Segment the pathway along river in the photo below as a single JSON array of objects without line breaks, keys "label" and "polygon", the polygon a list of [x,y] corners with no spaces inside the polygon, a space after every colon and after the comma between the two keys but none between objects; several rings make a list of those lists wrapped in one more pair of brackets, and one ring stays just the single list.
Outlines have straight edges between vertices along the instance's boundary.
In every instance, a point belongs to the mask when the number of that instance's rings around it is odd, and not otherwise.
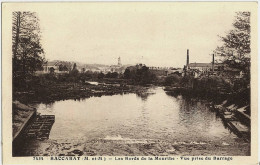
[{"label": "pathway along river", "polygon": [[217,116],[215,112],[211,111],[205,102],[192,99],[186,99],[180,95],[176,97],[168,95],[161,87],[150,88],[148,92],[142,95],[132,94],[116,95],[110,96],[94,97],[78,101],[70,100],[58,101],[50,105],[39,104],[37,111],[42,114],[55,115],[55,122],[53,126],[48,140],[40,141],[28,141],[19,155],[28,155],[61,156],[84,155],[94,156],[95,155],[126,155],[130,156],[153,155],[161,156],[168,155],[223,155],[227,156],[236,155],[250,155],[250,144],[239,138],[225,127],[221,119]]}]

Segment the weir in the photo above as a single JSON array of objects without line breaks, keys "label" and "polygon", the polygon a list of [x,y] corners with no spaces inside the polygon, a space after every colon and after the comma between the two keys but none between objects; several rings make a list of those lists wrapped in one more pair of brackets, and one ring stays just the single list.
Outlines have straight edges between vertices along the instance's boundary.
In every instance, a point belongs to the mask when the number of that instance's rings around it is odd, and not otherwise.
[{"label": "weir", "polygon": [[20,131],[19,135],[17,135],[13,141],[13,156],[19,156],[20,150],[18,150],[24,147],[22,146],[25,146],[27,141],[36,139],[39,140],[44,140],[49,138],[49,136],[53,123],[54,125],[55,120],[55,116],[53,115],[40,115],[36,116],[36,112],[35,112],[28,121],[22,130],[23,131]]},{"label": "weir", "polygon": [[28,126],[24,133],[26,138],[37,138],[35,139],[41,140],[48,139],[49,137],[50,131],[54,122],[55,122],[55,116],[53,115],[40,115],[42,116],[37,116],[33,123]]}]

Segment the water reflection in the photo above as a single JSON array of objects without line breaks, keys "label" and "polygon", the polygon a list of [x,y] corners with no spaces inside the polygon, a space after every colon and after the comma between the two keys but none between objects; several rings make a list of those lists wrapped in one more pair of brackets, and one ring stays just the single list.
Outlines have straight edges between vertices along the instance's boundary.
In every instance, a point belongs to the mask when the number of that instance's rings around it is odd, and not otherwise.
[{"label": "water reflection", "polygon": [[[43,140],[27,141],[22,149],[18,148],[22,155],[65,155],[70,156],[78,153],[91,156],[96,155],[170,155],[237,155],[249,155],[250,151],[249,145],[244,143],[226,128],[215,112],[209,109],[207,102],[183,96],[179,94],[174,95],[168,94],[161,88],[146,89],[142,94],[130,94],[95,97],[91,97],[86,99],[57,101],[50,104],[37,104],[37,111],[43,115],[55,115],[55,121],[50,132],[48,140]],[[230,145],[223,148],[223,144]],[[229,147],[233,145],[233,148]]]},{"label": "water reflection", "polygon": [[129,94],[97,97],[93,97],[83,100],[76,101],[72,100],[58,101],[53,104],[47,106],[43,104],[39,104],[38,111],[42,114],[48,114],[55,115],[56,119],[55,123],[50,134],[51,139],[75,138],[96,139],[104,138],[108,136],[113,137],[122,136],[123,138],[146,139],[159,139],[171,141],[215,141],[222,140],[233,141],[236,136],[228,131],[224,126],[220,118],[217,118],[215,112],[210,111],[207,105],[201,101],[184,97],[180,95],[173,96],[165,93],[162,88],[157,88],[153,89],[150,89],[144,92],[136,94]]},{"label": "water reflection", "polygon": [[138,92],[140,93],[136,93],[136,96],[141,98],[143,101],[147,101],[148,97],[154,94],[155,93],[142,92]]}]

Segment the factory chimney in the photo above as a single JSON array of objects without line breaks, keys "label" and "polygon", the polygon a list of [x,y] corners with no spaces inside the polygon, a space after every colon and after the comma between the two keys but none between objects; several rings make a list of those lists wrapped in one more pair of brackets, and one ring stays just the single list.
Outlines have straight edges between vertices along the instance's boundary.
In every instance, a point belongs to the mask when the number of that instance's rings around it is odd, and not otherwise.
[{"label": "factory chimney", "polygon": [[214,53],[212,56],[212,72],[214,72]]},{"label": "factory chimney", "polygon": [[189,49],[187,49],[187,60],[186,67],[188,67],[189,63]]}]

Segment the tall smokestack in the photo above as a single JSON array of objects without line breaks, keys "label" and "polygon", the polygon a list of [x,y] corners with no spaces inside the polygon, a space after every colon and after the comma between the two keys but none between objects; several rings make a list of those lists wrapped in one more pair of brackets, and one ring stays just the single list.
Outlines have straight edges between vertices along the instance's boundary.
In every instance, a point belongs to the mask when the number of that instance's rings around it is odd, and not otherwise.
[{"label": "tall smokestack", "polygon": [[189,49],[187,49],[187,61],[186,65],[188,68],[189,62]]},{"label": "tall smokestack", "polygon": [[214,53],[212,56],[212,70],[214,73]]}]

